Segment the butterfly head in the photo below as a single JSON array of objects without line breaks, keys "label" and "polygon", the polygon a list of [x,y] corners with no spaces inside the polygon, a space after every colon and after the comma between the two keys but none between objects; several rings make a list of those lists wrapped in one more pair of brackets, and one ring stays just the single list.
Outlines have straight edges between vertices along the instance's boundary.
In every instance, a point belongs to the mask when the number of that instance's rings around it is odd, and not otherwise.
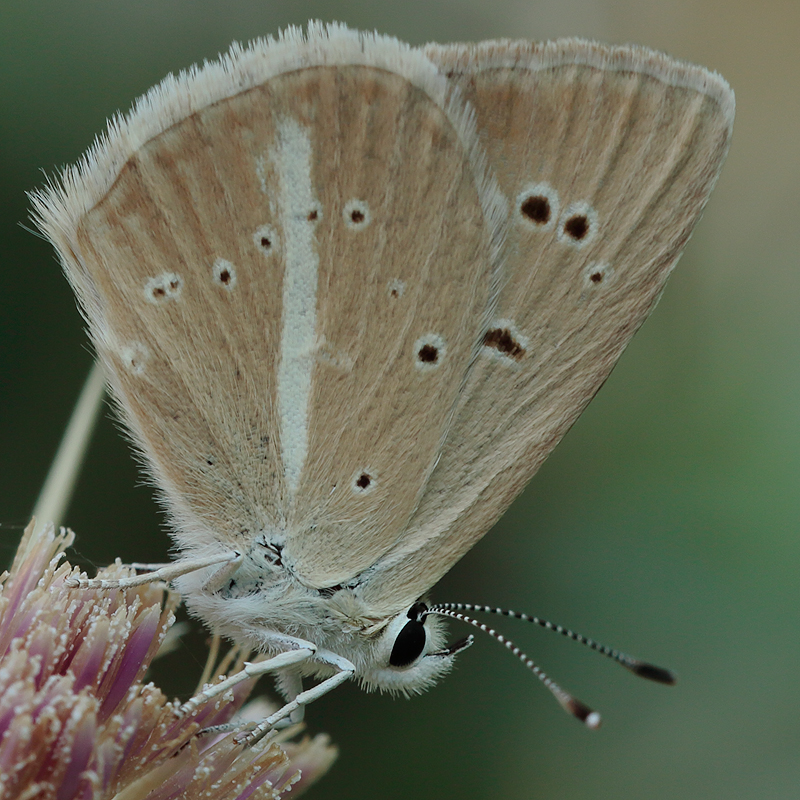
[{"label": "butterfly head", "polygon": [[427,614],[428,608],[424,602],[417,602],[408,609],[392,618],[382,630],[370,655],[359,671],[358,678],[365,689],[409,696],[424,692],[452,668],[455,655],[472,644],[473,637],[469,636],[450,645],[445,645],[445,631],[442,618]]}]

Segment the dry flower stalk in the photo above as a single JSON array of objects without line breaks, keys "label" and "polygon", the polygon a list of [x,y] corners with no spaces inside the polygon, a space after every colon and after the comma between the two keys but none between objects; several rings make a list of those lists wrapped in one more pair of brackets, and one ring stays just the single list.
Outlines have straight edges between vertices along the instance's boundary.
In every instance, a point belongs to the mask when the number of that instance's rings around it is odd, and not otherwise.
[{"label": "dry flower stalk", "polygon": [[[64,560],[64,551],[75,538],[71,531],[56,532],[51,524],[34,533],[34,522],[27,527],[11,570],[0,576],[0,800],[203,800],[263,800],[280,797],[291,788],[293,798],[325,772],[337,754],[324,735],[298,742],[279,742],[274,735],[253,746],[235,743],[235,733],[197,736],[202,729],[227,723],[239,712],[253,687],[253,681],[242,683],[223,697],[202,704],[190,718],[177,714],[178,701],[169,701],[153,683],[143,683],[144,675],[174,620],[175,597],[161,584],[147,584],[124,592],[67,588],[64,581],[81,573]],[[109,579],[129,576],[130,569],[118,563],[99,572],[98,576]]]}]

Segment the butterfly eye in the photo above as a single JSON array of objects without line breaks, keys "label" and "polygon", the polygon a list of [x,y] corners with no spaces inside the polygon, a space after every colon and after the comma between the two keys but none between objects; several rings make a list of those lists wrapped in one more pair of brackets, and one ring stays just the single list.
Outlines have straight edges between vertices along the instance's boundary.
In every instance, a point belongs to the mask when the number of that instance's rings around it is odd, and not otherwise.
[{"label": "butterfly eye", "polygon": [[408,666],[418,659],[425,649],[427,634],[423,623],[424,615],[417,610],[420,605],[425,610],[424,604],[415,604],[408,613],[409,620],[400,631],[395,641],[389,660],[391,666],[399,668]]}]

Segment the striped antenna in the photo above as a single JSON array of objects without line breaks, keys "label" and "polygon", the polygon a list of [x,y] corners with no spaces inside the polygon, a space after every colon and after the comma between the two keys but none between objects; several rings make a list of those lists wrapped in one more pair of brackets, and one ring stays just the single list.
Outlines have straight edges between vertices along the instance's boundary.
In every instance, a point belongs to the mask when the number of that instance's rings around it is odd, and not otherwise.
[{"label": "striped antenna", "polygon": [[564,709],[592,729],[599,727],[601,720],[599,713],[593,710],[559,686],[531,659],[509,639],[487,625],[464,613],[490,613],[530,622],[584,645],[618,663],[636,675],[667,685],[675,685],[676,677],[671,671],[640,660],[544,619],[512,610],[482,605],[459,603],[439,603],[429,607],[425,613],[449,617],[462,621],[481,630],[503,645],[525,665],[550,691]]}]

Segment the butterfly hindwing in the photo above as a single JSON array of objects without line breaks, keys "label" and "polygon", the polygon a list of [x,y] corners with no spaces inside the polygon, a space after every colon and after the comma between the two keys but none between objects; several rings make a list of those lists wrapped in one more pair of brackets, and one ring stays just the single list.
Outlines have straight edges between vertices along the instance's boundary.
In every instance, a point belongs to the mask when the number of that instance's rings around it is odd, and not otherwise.
[{"label": "butterfly hindwing", "polygon": [[721,78],[701,68],[685,66],[659,54],[636,48],[611,48],[571,40],[543,45],[492,43],[474,48],[429,46],[426,51],[476,110],[480,140],[510,208],[499,296],[483,338],[480,354],[470,371],[439,460],[404,539],[384,560],[379,579],[369,586],[370,604],[401,606],[427,591],[493,524],[528,481],[604,382],[626,345],[654,305],[698,218],[715,182],[729,144],[734,96]]}]

